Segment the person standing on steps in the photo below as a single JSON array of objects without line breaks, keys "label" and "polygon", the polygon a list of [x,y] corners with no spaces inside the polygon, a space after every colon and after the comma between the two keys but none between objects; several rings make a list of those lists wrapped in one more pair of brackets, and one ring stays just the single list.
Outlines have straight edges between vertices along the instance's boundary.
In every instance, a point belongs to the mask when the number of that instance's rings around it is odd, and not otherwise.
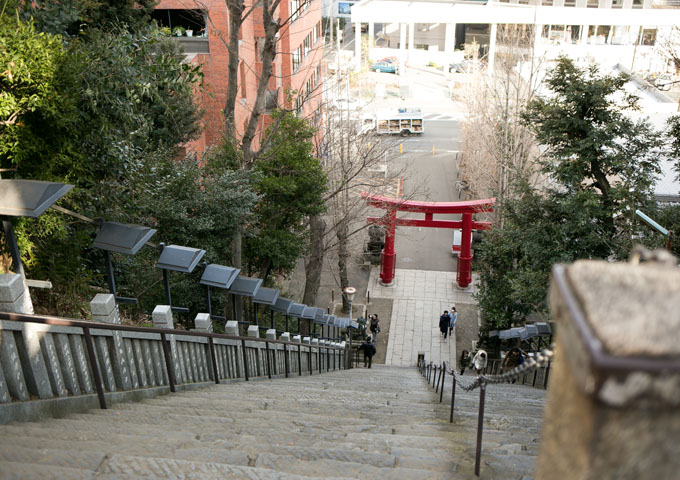
[{"label": "person standing on steps", "polygon": [[459,360],[460,370],[460,374],[463,375],[465,370],[469,365],[471,361],[471,357],[469,352],[468,350],[464,350],[461,354],[460,361]]},{"label": "person standing on steps", "polygon": [[362,345],[361,347],[363,351],[364,359],[364,367],[371,368],[373,355],[376,353],[376,348],[374,344],[369,337]]},{"label": "person standing on steps", "polygon": [[458,316],[455,306],[451,306],[451,312],[449,313],[450,319],[449,332],[449,336],[450,338],[453,334],[454,327],[455,327]]},{"label": "person standing on steps", "polygon": [[448,311],[445,310],[443,314],[440,316],[439,325],[440,331],[443,338],[443,342],[446,342],[447,335],[449,328],[450,323],[450,319]]},{"label": "person standing on steps", "polygon": [[477,374],[480,375],[484,374],[485,369],[487,365],[488,356],[485,350],[480,349],[476,354],[473,359],[473,366]]},{"label": "person standing on steps", "polygon": [[377,314],[373,314],[369,316],[370,322],[370,331],[372,334],[372,340],[373,344],[375,344],[377,340],[377,335],[380,331],[378,315]]}]

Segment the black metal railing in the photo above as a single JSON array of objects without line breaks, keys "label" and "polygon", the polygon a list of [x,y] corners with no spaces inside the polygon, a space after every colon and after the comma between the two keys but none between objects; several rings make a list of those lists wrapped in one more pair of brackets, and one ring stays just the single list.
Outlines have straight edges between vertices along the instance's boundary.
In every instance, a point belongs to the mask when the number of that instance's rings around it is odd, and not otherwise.
[{"label": "black metal railing", "polygon": [[[105,390],[110,392],[136,388],[132,387],[123,388],[113,380],[111,372],[121,365],[115,365],[110,343],[118,332],[123,340],[130,340],[126,335],[146,343],[148,351],[159,352],[157,367],[150,358],[145,358],[136,351],[125,356],[134,358],[137,363],[130,365],[130,370],[147,373],[156,375],[153,382],[144,382],[146,387],[166,386],[174,393],[178,384],[211,381],[218,385],[221,379],[241,378],[246,381],[255,376],[267,377],[314,374],[314,371],[345,369],[345,349],[335,345],[303,343],[280,340],[208,332],[142,327],[77,320],[58,317],[0,312],[0,321],[19,322],[26,324],[39,324],[51,326],[41,334],[68,337],[78,337],[66,340],[65,344],[81,349],[84,343],[87,365],[83,364],[77,375],[90,375],[102,409],[107,409]],[[24,335],[19,328],[0,324],[0,330],[19,335]],[[51,359],[46,358],[47,370],[62,369],[59,365],[49,364],[59,361],[56,355]],[[94,393],[91,388],[82,388],[82,393]],[[198,357],[200,366],[190,369]],[[58,389],[52,384],[52,391]],[[74,396],[72,391],[66,395]]]},{"label": "black metal railing", "polygon": [[[456,385],[469,392],[479,387],[480,391],[475,460],[475,475],[479,477],[480,469],[484,411],[487,385],[492,384],[515,382],[521,380],[520,384],[536,386],[537,373],[540,369],[544,372],[541,379],[545,388],[547,384],[551,358],[555,355],[553,345],[537,353],[534,357],[530,357],[521,365],[507,372],[499,374],[485,374],[479,375],[470,383],[463,382],[461,376],[444,361],[440,366],[432,362],[427,363],[424,358],[419,359],[417,367],[420,372],[439,395],[439,402],[443,402],[443,392],[447,374],[452,378],[451,385],[451,400],[449,422],[453,423],[455,401]],[[494,372],[498,371],[499,365],[495,364],[490,366]],[[531,381],[527,381],[530,377]]]}]

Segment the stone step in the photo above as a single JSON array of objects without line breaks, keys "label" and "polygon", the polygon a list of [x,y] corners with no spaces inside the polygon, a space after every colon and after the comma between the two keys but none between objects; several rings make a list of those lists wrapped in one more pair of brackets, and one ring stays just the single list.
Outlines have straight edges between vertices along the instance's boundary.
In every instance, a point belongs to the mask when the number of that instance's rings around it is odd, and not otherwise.
[{"label": "stone step", "polygon": [[50,464],[40,465],[42,464],[30,464],[12,461],[2,461],[0,464],[0,478],[4,480],[24,480],[29,479],[52,480],[62,480],[66,479],[73,480],[87,480],[94,479],[94,472],[77,468],[61,467]]}]

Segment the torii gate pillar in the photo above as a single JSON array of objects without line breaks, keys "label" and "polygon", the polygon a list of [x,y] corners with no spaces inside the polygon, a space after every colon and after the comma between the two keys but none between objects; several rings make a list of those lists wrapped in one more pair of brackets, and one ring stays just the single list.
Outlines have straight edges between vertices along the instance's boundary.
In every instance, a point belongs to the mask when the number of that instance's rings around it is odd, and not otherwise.
[{"label": "torii gate pillar", "polygon": [[[454,228],[462,230],[462,240],[457,265],[457,285],[462,288],[467,288],[471,282],[472,259],[471,246],[471,234],[473,229],[482,230],[491,228],[491,222],[477,222],[473,220],[473,214],[492,211],[495,204],[495,198],[462,202],[423,202],[407,201],[379,196],[370,196],[364,192],[362,196],[370,206],[385,209],[387,213],[382,217],[367,217],[368,223],[379,223],[386,227],[385,245],[381,255],[381,262],[380,283],[386,286],[392,285],[394,281],[396,264],[396,254],[394,246],[397,225],[410,226],[444,228]],[[403,218],[397,218],[397,211],[425,213],[425,219]],[[433,220],[433,214],[461,214],[463,220]]]}]

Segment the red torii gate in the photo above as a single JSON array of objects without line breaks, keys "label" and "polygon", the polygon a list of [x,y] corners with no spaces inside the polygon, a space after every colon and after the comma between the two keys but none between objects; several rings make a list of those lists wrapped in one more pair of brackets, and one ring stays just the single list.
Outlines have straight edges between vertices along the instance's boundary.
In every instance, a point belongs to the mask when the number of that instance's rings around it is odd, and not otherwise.
[{"label": "red torii gate", "polygon": [[[394,246],[396,225],[409,226],[447,228],[462,228],[462,242],[457,264],[457,282],[460,288],[465,288],[471,283],[471,233],[472,229],[483,230],[491,228],[492,222],[477,222],[472,219],[473,213],[492,212],[495,204],[495,198],[460,202],[429,202],[409,201],[381,196],[372,196],[362,191],[362,196],[370,206],[386,210],[385,216],[379,217],[368,217],[366,222],[380,224],[386,226],[385,245],[381,255],[381,271],[380,275],[381,283],[385,285],[391,285],[394,279],[396,262]],[[397,211],[424,213],[425,219],[403,218],[397,218]],[[462,220],[433,220],[433,214],[462,214]]]}]

